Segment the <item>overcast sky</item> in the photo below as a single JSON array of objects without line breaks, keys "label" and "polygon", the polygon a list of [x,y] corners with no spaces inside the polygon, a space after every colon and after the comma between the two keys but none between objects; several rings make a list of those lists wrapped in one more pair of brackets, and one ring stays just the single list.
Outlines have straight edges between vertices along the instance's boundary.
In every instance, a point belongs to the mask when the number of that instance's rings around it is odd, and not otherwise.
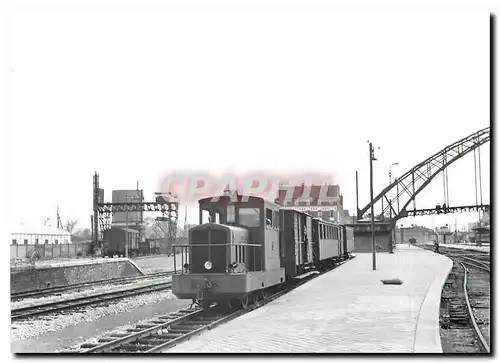
[{"label": "overcast sky", "polygon": [[[331,173],[343,194],[346,209],[355,212],[355,171],[360,172],[360,208],[369,201],[369,164],[367,139],[380,146],[374,166],[375,195],[388,184],[388,168],[394,161],[400,163],[393,171],[398,176],[449,144],[489,125],[489,13],[270,12],[259,7],[256,11],[80,12],[43,12],[19,13],[11,18],[8,35],[10,106],[10,172],[11,224],[41,225],[46,217],[54,219],[58,203],[62,219],[79,219],[79,228],[89,227],[92,210],[92,174],[97,171],[108,202],[114,189],[134,189],[138,180],[150,201],[163,175],[178,168],[242,172],[248,170],[295,171],[312,170]],[[475,204],[473,154],[449,167],[449,205]],[[417,199],[417,208],[431,207],[443,202],[443,179],[437,178]],[[490,203],[490,143],[481,148],[483,203]],[[419,218],[416,223],[454,224],[454,216]],[[458,216],[458,227],[477,219],[477,213]],[[189,206],[188,223],[197,222],[197,206]],[[180,224],[184,223],[184,206],[181,206]],[[415,223],[411,218],[400,223]]]}]

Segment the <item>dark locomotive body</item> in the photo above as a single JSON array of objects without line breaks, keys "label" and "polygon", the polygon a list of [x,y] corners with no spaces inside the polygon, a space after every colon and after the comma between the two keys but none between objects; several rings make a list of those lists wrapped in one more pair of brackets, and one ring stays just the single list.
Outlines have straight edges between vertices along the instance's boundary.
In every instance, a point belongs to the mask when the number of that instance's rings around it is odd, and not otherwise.
[{"label": "dark locomotive body", "polygon": [[[306,273],[324,268],[348,258],[354,247],[352,228],[322,220],[305,213],[293,210],[280,210],[280,205],[257,197],[247,197],[235,194],[219,196],[215,199],[206,198],[199,201],[200,209],[200,225],[189,230],[189,244],[174,246],[183,267],[180,271],[176,270],[172,278],[172,288],[174,295],[181,299],[192,299],[205,306],[215,302],[220,303],[235,302],[244,306],[250,301],[264,297],[268,289],[276,288]],[[209,218],[204,218],[205,212]]]},{"label": "dark locomotive body", "polygon": [[281,284],[285,279],[284,269],[280,262],[278,217],[279,205],[267,202],[261,198],[237,196],[222,196],[217,201],[207,198],[200,200],[200,222],[203,222],[203,211],[209,212],[210,222],[191,228],[189,234],[189,245],[173,247],[177,250],[181,249],[181,258],[187,262],[180,273],[174,273],[172,280],[172,290],[177,297],[183,299],[189,298],[208,304],[215,302],[247,301],[254,299],[266,289]]}]

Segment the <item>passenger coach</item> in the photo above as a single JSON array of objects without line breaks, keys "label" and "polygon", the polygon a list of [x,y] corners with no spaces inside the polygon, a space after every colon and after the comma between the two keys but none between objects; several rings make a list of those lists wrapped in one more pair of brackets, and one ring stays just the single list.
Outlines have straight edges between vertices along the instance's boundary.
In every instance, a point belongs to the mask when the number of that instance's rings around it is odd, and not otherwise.
[{"label": "passenger coach", "polygon": [[[233,193],[214,198],[204,198],[199,201],[199,225],[189,230],[189,245],[174,245],[174,274],[172,278],[172,288],[174,295],[181,299],[191,299],[205,308],[215,302],[246,307],[249,302],[264,298],[270,290],[310,272],[331,266],[335,263],[348,258],[354,246],[352,231],[344,226],[315,218],[306,213],[293,210],[280,210],[280,205],[257,197],[246,197]],[[182,267],[179,271],[176,267],[179,257]]]}]

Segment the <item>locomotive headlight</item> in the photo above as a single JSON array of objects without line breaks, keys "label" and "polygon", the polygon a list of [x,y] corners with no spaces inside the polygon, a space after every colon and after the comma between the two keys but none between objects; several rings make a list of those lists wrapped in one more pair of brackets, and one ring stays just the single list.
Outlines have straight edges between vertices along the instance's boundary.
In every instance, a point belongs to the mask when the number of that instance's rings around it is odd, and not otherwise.
[{"label": "locomotive headlight", "polygon": [[205,269],[210,270],[212,267],[212,263],[210,261],[206,261],[204,265]]}]

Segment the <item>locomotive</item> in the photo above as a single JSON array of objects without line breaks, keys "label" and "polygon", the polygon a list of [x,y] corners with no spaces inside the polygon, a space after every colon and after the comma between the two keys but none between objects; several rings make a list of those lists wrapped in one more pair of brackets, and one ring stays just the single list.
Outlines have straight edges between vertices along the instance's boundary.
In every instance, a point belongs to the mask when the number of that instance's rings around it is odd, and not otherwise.
[{"label": "locomotive", "polygon": [[[172,293],[180,299],[191,299],[206,309],[214,303],[245,307],[251,302],[265,298],[269,291],[280,288],[305,274],[326,268],[348,258],[354,247],[354,236],[352,228],[322,220],[300,211],[280,209],[280,205],[257,197],[234,194],[206,198],[199,200],[199,225],[189,229],[189,245],[174,245],[174,273],[172,277]],[[181,258],[182,269],[176,269],[178,258]]]}]

